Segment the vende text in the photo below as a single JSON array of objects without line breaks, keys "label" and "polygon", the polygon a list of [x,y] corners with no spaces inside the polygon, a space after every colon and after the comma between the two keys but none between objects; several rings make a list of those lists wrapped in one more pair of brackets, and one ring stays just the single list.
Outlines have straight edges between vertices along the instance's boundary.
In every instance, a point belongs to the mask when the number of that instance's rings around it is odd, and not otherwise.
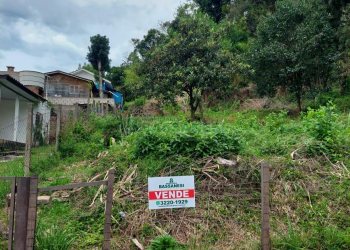
[{"label": "vende text", "polygon": [[194,198],[195,190],[193,189],[188,189],[186,190],[171,190],[157,191],[153,191],[149,192],[149,200],[154,200],[173,199],[178,199],[183,198],[181,199],[188,198]]}]

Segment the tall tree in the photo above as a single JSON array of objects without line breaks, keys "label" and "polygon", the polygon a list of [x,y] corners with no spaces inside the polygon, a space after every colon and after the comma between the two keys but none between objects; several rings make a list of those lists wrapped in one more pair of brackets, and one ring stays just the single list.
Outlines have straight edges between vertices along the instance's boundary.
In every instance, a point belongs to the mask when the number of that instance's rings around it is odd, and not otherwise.
[{"label": "tall tree", "polygon": [[342,14],[342,12],[346,5],[350,3],[350,0],[324,0],[328,7],[328,10],[331,12],[332,16],[331,22],[334,27],[338,27],[340,25],[340,21]]},{"label": "tall tree", "polygon": [[350,5],[349,5],[343,10],[343,14],[340,20],[340,25],[338,30],[339,44],[339,59],[337,63],[338,68],[340,77],[340,81],[341,93],[344,94],[350,89],[349,82],[348,83],[350,76]]},{"label": "tall tree", "polygon": [[334,37],[334,31],[330,24],[326,7],[321,0],[286,0],[277,2],[275,13],[265,18],[258,26],[257,37],[256,41],[251,51],[251,64],[254,68],[258,91],[262,94],[274,94],[278,86],[286,87],[295,95],[298,105],[299,112],[302,107],[302,97],[305,90],[326,85],[331,69],[335,54]]},{"label": "tall tree", "polygon": [[165,39],[166,35],[162,32],[156,29],[150,29],[146,35],[144,36],[142,40],[138,39],[132,39],[132,41],[135,47],[135,52],[141,59],[145,58],[150,51],[161,44]]},{"label": "tall tree", "polygon": [[227,14],[228,7],[231,1],[229,0],[194,0],[194,2],[198,4],[201,10],[206,13],[214,19],[217,23],[221,21],[225,16],[226,12]]},{"label": "tall tree", "polygon": [[99,76],[99,95],[101,99],[103,97],[102,82],[103,84],[102,79],[106,71],[109,70],[110,66],[109,52],[110,50],[109,40],[106,36],[102,36],[98,33],[97,35],[90,37],[90,41],[91,45],[88,48],[89,51],[86,58],[91,64],[95,70],[98,70]]},{"label": "tall tree", "polygon": [[160,46],[156,47],[146,59],[143,64],[143,71],[145,76],[147,88],[151,90],[151,94],[156,98],[166,101],[175,102],[175,97],[187,94],[191,113],[191,118],[195,120],[195,114],[197,110],[201,105],[202,98],[204,91],[215,91],[229,86],[231,80],[235,69],[235,64],[231,53],[223,50],[220,43],[220,31],[217,27],[218,25],[207,15],[199,11],[191,5],[185,5],[179,9],[178,14],[175,20],[176,25],[169,25],[167,40]]},{"label": "tall tree", "polygon": [[116,87],[122,88],[125,83],[125,71],[124,73],[125,67],[121,66],[113,66],[115,67],[111,67],[111,69],[107,72],[106,77],[107,79],[111,81],[113,86]]},{"label": "tall tree", "polygon": [[269,13],[275,11],[275,4],[276,0],[236,0],[231,2],[230,6],[229,15],[229,20],[233,20],[237,21],[242,18],[244,18],[247,27],[251,35],[255,35],[257,26],[260,21],[261,17],[265,16]]}]

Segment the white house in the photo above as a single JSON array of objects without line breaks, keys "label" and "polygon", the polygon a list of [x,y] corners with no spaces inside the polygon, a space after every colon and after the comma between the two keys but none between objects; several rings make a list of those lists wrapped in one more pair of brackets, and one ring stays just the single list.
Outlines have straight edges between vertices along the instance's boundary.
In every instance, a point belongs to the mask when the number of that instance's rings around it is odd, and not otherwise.
[{"label": "white house", "polygon": [[[21,143],[25,143],[26,139],[26,131],[28,116],[28,110],[30,102],[33,106],[33,128],[40,125],[39,132],[40,130],[44,138],[48,135],[50,115],[50,108],[46,100],[41,96],[28,88],[8,74],[0,74],[0,141],[7,141]],[[31,81],[33,85],[37,84],[33,78]],[[35,76],[37,74],[31,74],[31,77]],[[31,79],[25,77],[22,79]]]}]

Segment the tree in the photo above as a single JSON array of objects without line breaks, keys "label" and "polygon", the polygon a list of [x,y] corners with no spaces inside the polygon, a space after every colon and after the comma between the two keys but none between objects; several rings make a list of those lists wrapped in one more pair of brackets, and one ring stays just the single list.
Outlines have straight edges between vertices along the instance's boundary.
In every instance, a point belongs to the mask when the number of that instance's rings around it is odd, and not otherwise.
[{"label": "tree", "polygon": [[238,21],[239,19],[244,18],[248,29],[251,35],[255,35],[258,24],[261,18],[262,17],[275,10],[275,4],[276,0],[236,0],[231,2],[228,18],[230,20]]},{"label": "tree", "polygon": [[112,85],[115,87],[120,87],[122,88],[125,83],[125,71],[124,73],[125,67],[121,66],[114,66],[107,72],[106,77],[107,79],[111,81]]},{"label": "tree", "polygon": [[340,20],[340,25],[338,30],[339,44],[339,59],[337,63],[338,68],[340,77],[340,81],[341,93],[344,94],[349,90],[349,87],[348,80],[350,76],[350,5],[343,10],[343,14]]},{"label": "tree", "polygon": [[146,81],[146,86],[150,91],[152,96],[163,101],[175,102],[176,96],[188,95],[191,114],[191,119],[195,119],[195,114],[197,110],[201,105],[202,98],[204,91],[214,92],[219,89],[229,86],[235,67],[234,60],[231,53],[222,49],[220,42],[219,44],[221,34],[217,24],[207,15],[202,13],[191,5],[186,5],[179,8],[175,23],[168,26],[166,41],[161,45],[155,48],[144,61],[142,70]]},{"label": "tree", "polygon": [[142,40],[136,39],[132,39],[132,41],[135,47],[134,52],[142,59],[146,57],[148,52],[149,52],[153,49],[158,46],[163,42],[164,42],[166,35],[160,31],[156,29],[150,29],[146,35],[144,36]]},{"label": "tree", "polygon": [[221,21],[225,16],[226,12],[227,14],[228,7],[231,1],[229,0],[194,0],[195,3],[197,3],[201,10],[206,13],[214,19],[217,23]]},{"label": "tree", "polygon": [[328,9],[332,15],[331,23],[332,23],[334,27],[338,27],[340,24],[340,20],[342,15],[343,9],[344,9],[346,5],[350,3],[350,0],[324,0],[324,1],[328,7]]},{"label": "tree", "polygon": [[91,46],[87,47],[89,51],[86,58],[91,64],[95,70],[98,70],[99,76],[99,93],[101,99],[103,97],[102,84],[102,79],[104,75],[105,71],[109,70],[110,66],[109,51],[110,51],[109,40],[106,36],[102,36],[98,33],[97,35],[90,37]]},{"label": "tree", "polygon": [[251,50],[251,64],[255,72],[254,76],[260,93],[273,95],[278,87],[285,87],[295,94],[299,111],[302,109],[302,97],[305,90],[317,87],[326,87],[334,59],[335,52],[334,39],[334,31],[330,24],[326,8],[322,1],[318,0],[302,1],[304,0],[286,0],[276,2],[276,11],[262,20],[258,27],[257,34],[257,38]]}]

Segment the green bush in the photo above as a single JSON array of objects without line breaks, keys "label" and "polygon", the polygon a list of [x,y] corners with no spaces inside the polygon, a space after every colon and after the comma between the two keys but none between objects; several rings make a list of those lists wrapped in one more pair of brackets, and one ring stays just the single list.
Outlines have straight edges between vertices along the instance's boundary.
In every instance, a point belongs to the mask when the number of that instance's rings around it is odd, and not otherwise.
[{"label": "green bush", "polygon": [[303,122],[307,132],[312,137],[312,141],[307,142],[308,146],[308,152],[313,155],[320,155],[325,154],[333,158],[337,158],[347,152],[345,141],[347,137],[347,130],[343,128],[339,119],[339,116],[336,111],[336,107],[330,102],[326,106],[322,106],[316,110],[309,108],[306,114],[303,118]]},{"label": "green bush", "polygon": [[62,133],[60,139],[59,150],[62,157],[82,156],[86,158],[90,158],[94,157],[105,148],[110,145],[110,140],[112,137],[117,141],[121,139],[122,137],[138,130],[140,126],[138,121],[131,117],[125,117],[121,115],[109,115],[104,117],[94,116],[89,117],[89,121],[79,121],[66,128]]},{"label": "green bush", "polygon": [[186,248],[181,244],[177,242],[174,238],[169,235],[161,235],[163,236],[159,236],[152,241],[148,250],[181,250]]},{"label": "green bush", "polygon": [[134,102],[134,106],[136,107],[140,107],[144,106],[146,102],[146,98],[142,96],[140,97],[135,99]]},{"label": "green bush", "polygon": [[97,130],[101,131],[103,135],[105,146],[109,145],[110,138],[112,137],[116,140],[120,140],[122,137],[130,134],[138,130],[140,126],[139,122],[137,120],[130,116],[116,115],[109,115],[111,116],[100,117],[96,116],[91,119],[91,126]]},{"label": "green bush", "polygon": [[230,153],[238,153],[240,149],[239,137],[233,129],[220,125],[205,125],[198,123],[174,122],[163,122],[165,123],[153,125],[153,127],[149,127],[140,132],[136,141],[135,155],[138,157],[143,157],[149,155],[164,157],[172,155],[180,155],[185,156],[200,157],[216,155],[222,155]]}]

